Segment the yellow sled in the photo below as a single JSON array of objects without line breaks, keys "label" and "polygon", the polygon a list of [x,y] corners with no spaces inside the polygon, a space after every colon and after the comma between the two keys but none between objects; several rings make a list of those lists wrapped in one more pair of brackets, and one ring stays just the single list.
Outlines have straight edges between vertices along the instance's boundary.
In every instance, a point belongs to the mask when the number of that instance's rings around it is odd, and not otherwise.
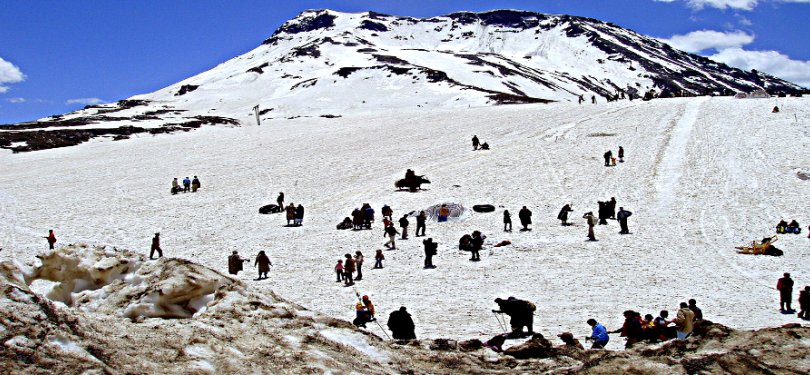
[{"label": "yellow sled", "polygon": [[738,253],[743,254],[764,255],[773,242],[777,242],[775,241],[779,238],[775,235],[769,239],[771,240],[760,243],[756,241],[752,241],[752,246],[740,246],[735,248],[739,250]]}]

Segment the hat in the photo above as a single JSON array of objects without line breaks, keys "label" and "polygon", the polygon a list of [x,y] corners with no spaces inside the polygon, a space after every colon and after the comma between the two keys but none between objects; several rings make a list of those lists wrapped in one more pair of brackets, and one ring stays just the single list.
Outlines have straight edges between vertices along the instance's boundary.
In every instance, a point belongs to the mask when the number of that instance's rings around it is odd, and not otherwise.
[{"label": "hat", "polygon": [[370,298],[366,295],[365,295],[361,298],[365,300],[368,299]]},{"label": "hat", "polygon": [[233,252],[234,255],[238,253],[237,252],[235,249]]},{"label": "hat", "polygon": [[556,335],[559,337],[564,339],[567,338],[572,338],[574,337],[572,333],[570,332],[563,332],[563,333]]}]

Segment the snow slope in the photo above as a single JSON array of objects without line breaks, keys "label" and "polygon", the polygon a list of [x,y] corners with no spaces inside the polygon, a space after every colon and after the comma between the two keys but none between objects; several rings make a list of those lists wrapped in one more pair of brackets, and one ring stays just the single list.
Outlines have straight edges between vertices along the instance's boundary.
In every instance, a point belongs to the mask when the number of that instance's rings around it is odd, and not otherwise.
[{"label": "snow slope", "polygon": [[[793,273],[797,286],[810,285],[810,247],[806,235],[782,235],[776,245],[785,251],[783,258],[738,255],[733,248],[772,233],[778,219],[796,219],[805,226],[810,220],[810,188],[796,173],[809,170],[806,150],[810,144],[810,108],[805,98],[770,99],[686,98],[579,106],[565,103],[447,110],[439,109],[349,114],[337,119],[305,118],[231,128],[209,128],[167,136],[137,136],[126,142],[94,141],[80,146],[20,154],[0,152],[0,260],[30,261],[47,243],[41,238],[53,227],[60,244],[83,242],[148,252],[152,233],[161,231],[165,255],[188,259],[224,272],[227,257],[234,249],[249,257],[264,249],[274,263],[269,280],[256,282],[253,267],[236,277],[261,291],[272,292],[312,310],[349,321],[353,316],[354,290],[336,284],[332,267],[343,254],[361,250],[368,258],[358,291],[370,296],[383,316],[405,304],[415,317],[418,337],[488,338],[500,329],[491,312],[494,297],[518,296],[536,302],[535,329],[549,337],[565,330],[581,336],[590,332],[584,320],[592,316],[611,329],[618,328],[625,308],[653,314],[664,308],[674,311],[680,301],[695,297],[708,319],[737,328],[772,327],[797,320],[792,316],[779,314],[775,281],[784,271]],[[423,270],[421,237],[397,242],[398,250],[386,251],[385,269],[371,270],[373,254],[384,242],[379,220],[372,231],[336,231],[334,225],[366,201],[379,211],[383,204],[392,205],[396,217],[446,201],[471,205],[489,202],[499,207],[495,213],[471,213],[463,222],[428,223],[427,234],[440,244],[435,269]],[[632,235],[620,236],[616,222],[595,228],[598,242],[584,242],[587,229],[579,216],[612,196],[634,215],[629,219]],[[289,201],[306,206],[305,226],[289,229],[280,215],[258,215],[258,208],[273,201],[280,190]],[[534,231],[502,233],[501,205],[515,215],[524,204],[534,212]],[[480,263],[468,262],[469,254],[455,250],[458,238],[476,229],[489,236]],[[392,185],[409,167],[433,181],[420,193],[396,192]],[[200,176],[203,188],[197,193],[172,196],[168,192],[172,177]],[[603,151],[625,147],[627,162],[611,168],[602,167]],[[573,203],[573,227],[560,227],[555,215],[563,203]],[[475,134],[493,147],[491,151],[472,152],[469,139]],[[513,245],[494,249],[493,243],[510,239]],[[783,110],[778,114],[769,113],[775,103]],[[617,338],[610,347],[622,347]]]}]

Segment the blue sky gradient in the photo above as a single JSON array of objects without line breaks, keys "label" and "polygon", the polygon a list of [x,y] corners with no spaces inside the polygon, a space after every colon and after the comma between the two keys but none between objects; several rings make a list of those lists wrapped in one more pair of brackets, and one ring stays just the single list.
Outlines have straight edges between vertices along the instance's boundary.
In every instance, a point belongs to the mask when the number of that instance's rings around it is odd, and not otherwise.
[{"label": "blue sky gradient", "polygon": [[[419,17],[437,16],[458,11],[481,11],[506,8],[590,17],[614,23],[646,35],[666,39],[676,35],[686,36],[684,46],[697,45],[705,49],[696,52],[710,57],[720,51],[712,43],[734,47],[721,54],[731,65],[746,69],[755,68],[810,87],[810,49],[806,48],[810,30],[803,25],[810,16],[810,0],[632,0],[460,1],[214,1],[89,1],[3,1],[0,13],[0,124],[31,120],[80,108],[87,104],[110,102],[153,91],[209,69],[226,60],[255,48],[284,22],[306,9],[326,8],[347,12],[375,11],[390,14]],[[764,59],[752,51],[777,51],[781,57]],[[688,33],[702,30],[718,31],[711,39]],[[742,43],[731,37],[724,45],[725,35],[748,35]]]}]

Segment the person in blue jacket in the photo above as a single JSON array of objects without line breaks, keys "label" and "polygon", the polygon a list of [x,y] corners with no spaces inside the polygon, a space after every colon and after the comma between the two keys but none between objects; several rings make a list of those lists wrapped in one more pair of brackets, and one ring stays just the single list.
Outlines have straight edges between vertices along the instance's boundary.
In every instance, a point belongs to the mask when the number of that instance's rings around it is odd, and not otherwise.
[{"label": "person in blue jacket", "polygon": [[592,327],[592,335],[588,338],[593,341],[591,349],[597,349],[605,347],[609,340],[609,336],[605,327],[597,322],[595,319],[590,319],[586,322]]}]

